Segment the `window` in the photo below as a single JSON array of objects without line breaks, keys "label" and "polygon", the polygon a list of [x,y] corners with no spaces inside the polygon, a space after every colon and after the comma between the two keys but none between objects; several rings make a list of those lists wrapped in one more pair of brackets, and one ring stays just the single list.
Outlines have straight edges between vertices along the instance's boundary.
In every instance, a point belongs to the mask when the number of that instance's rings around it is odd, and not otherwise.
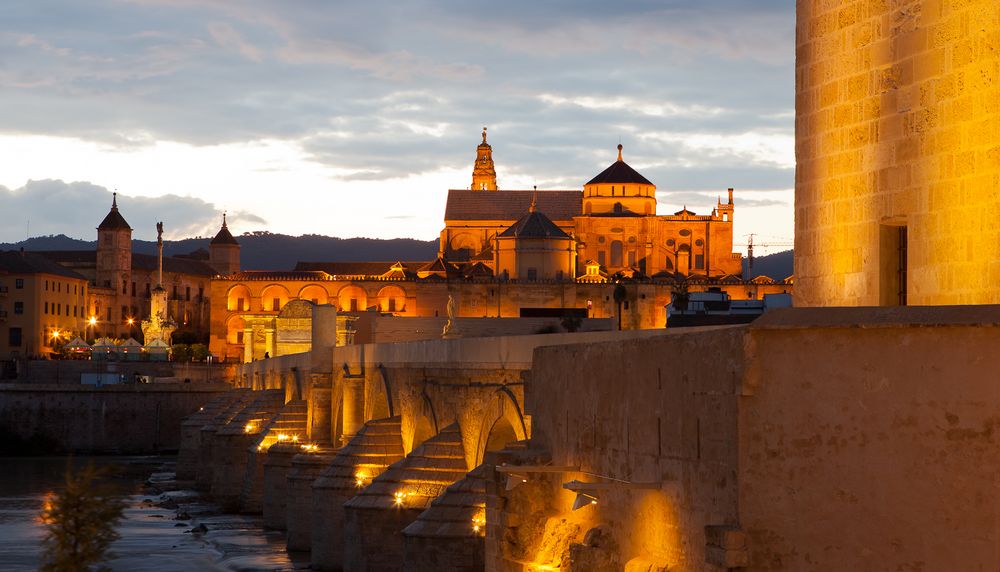
[{"label": "window", "polygon": [[23,314],[24,307],[24,303],[21,301],[16,301],[13,305],[13,310],[15,315]]},{"label": "window", "polygon": [[704,262],[705,256],[703,253],[695,254],[695,263],[694,265],[696,269],[704,269]]},{"label": "window", "polygon": [[616,240],[611,242],[610,251],[610,266],[613,268],[618,268],[622,266],[623,258],[622,245],[621,241]]},{"label": "window", "polygon": [[353,312],[357,312],[358,310],[358,302],[357,298],[351,298],[350,301],[350,311]]},{"label": "window", "polygon": [[122,294],[127,294],[128,292],[128,281],[123,279],[122,284]]},{"label": "window", "polygon": [[530,266],[527,270],[527,278],[530,282],[531,281],[537,280],[537,269]]},{"label": "window", "polygon": [[106,310],[106,320],[109,322],[113,321],[112,320],[112,310],[109,306]]},{"label": "window", "polygon": [[18,279],[15,279],[15,288],[18,289],[23,289],[24,285],[24,279],[20,278],[16,278]]},{"label": "window", "polygon": [[623,207],[621,203],[615,203],[613,207],[613,212],[616,214],[621,214],[623,211]]},{"label": "window", "polygon": [[73,308],[73,317],[77,317],[78,313],[78,306],[74,305]]},{"label": "window", "polygon": [[150,299],[151,295],[151,284],[147,282],[145,285],[145,297]]},{"label": "window", "polygon": [[606,254],[604,250],[598,252],[598,264],[601,266],[606,266]]},{"label": "window", "polygon": [[49,312],[49,304],[50,303],[46,302],[44,304],[44,311],[43,309],[44,314],[48,314]]},{"label": "window", "polygon": [[75,284],[74,283],[73,290],[74,295],[75,295],[79,292],[77,290],[78,286]]},{"label": "window", "polygon": [[244,342],[244,332],[239,330],[236,334],[236,343],[239,344],[243,344]]},{"label": "window", "polygon": [[391,312],[396,312],[396,300],[394,297],[390,297],[388,301],[388,311]]},{"label": "window", "polygon": [[636,265],[636,251],[629,251],[628,254],[628,263],[630,267],[635,267]]},{"label": "window", "polygon": [[198,302],[203,301],[204,297],[204,288],[199,286],[198,291]]},{"label": "window", "polygon": [[60,293],[61,293],[61,283],[56,282],[58,283],[56,283],[57,288],[57,292]]},{"label": "window", "polygon": [[178,286],[174,285],[172,287],[172,293],[171,297],[174,301],[179,299],[177,287]]},{"label": "window", "polygon": [[121,318],[123,321],[127,318],[128,314],[128,306],[122,304],[121,309]]},{"label": "window", "polygon": [[56,305],[55,315],[59,315],[61,312],[61,303],[57,304]]},{"label": "window", "polygon": [[47,291],[49,290],[49,282],[50,281],[46,280],[44,282],[44,290]]},{"label": "window", "polygon": [[246,311],[247,309],[245,306],[245,299],[243,298],[237,298],[236,309],[236,311]]},{"label": "window", "polygon": [[10,327],[9,330],[9,346],[16,347],[20,347],[22,344],[22,329],[19,327]]},{"label": "window", "polygon": [[[280,309],[280,298],[273,298],[272,301],[272,311],[279,311]],[[356,306],[356,301],[355,304]]]},{"label": "window", "polygon": [[191,289],[189,285],[185,289],[185,299],[186,301],[190,301],[191,297]]},{"label": "window", "polygon": [[131,282],[131,296],[135,297],[136,295],[136,282],[132,281],[134,282]]}]

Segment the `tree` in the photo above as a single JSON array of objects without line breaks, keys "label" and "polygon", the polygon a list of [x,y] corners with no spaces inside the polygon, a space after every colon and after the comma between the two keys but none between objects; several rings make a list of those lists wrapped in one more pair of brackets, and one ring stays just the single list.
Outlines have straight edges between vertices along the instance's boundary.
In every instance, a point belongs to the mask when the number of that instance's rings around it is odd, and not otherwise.
[{"label": "tree", "polygon": [[185,362],[190,361],[191,355],[191,348],[186,344],[172,344],[171,351],[172,360],[176,362]]},{"label": "tree", "polygon": [[67,468],[65,489],[46,501],[41,514],[41,520],[47,530],[42,542],[44,548],[42,572],[85,572],[106,559],[106,552],[111,543],[119,537],[114,527],[121,520],[125,504],[121,496],[113,492],[104,481],[107,476],[108,470],[95,468],[91,462],[75,473],[71,468]]},{"label": "tree", "polygon": [[191,357],[193,361],[200,362],[204,362],[207,358],[209,354],[208,346],[199,343],[197,344],[192,344],[190,347],[190,351]]},{"label": "tree", "polygon": [[627,291],[624,285],[620,282],[615,285],[613,292],[613,298],[617,306],[618,326],[618,330],[621,330],[622,326],[622,306],[627,297]]}]

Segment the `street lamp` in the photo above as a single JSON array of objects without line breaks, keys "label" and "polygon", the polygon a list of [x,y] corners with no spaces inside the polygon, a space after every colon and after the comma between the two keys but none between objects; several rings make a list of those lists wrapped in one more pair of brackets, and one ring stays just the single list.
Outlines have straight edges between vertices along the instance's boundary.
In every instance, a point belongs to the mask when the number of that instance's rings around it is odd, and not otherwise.
[{"label": "street lamp", "polygon": [[133,331],[134,320],[131,316],[127,319],[127,323],[129,327],[129,336],[131,339]]},{"label": "street lamp", "polygon": [[93,333],[94,331],[96,336],[95,328],[96,329],[97,320],[95,316],[91,316],[87,321],[87,327],[90,328]]}]

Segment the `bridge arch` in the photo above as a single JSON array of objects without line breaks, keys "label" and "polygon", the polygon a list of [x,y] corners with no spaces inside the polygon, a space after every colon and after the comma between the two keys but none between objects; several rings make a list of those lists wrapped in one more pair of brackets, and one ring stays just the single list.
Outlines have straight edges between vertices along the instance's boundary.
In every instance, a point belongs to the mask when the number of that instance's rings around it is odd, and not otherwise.
[{"label": "bridge arch", "polygon": [[479,427],[475,463],[471,466],[477,466],[483,462],[486,453],[502,449],[511,442],[524,440],[528,438],[528,429],[524,419],[523,413],[517,398],[507,387],[499,389],[494,393],[483,412],[482,421]]}]

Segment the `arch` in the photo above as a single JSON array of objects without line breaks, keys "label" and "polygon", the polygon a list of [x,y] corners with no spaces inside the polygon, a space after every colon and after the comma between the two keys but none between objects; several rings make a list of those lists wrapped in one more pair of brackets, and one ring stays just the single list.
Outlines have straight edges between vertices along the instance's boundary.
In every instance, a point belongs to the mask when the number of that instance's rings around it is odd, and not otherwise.
[{"label": "arch", "polygon": [[419,408],[414,417],[414,427],[410,449],[410,452],[432,437],[438,434],[440,429],[438,425],[437,415],[432,402],[426,392],[422,392]]},{"label": "arch", "polygon": [[326,304],[329,302],[329,294],[324,287],[316,284],[308,284],[301,288],[297,296],[301,300],[307,300],[319,305]]},{"label": "arch", "polygon": [[452,252],[460,259],[466,259],[481,250],[480,241],[470,233],[466,232],[462,232],[453,236],[450,241],[450,247]]},{"label": "arch", "polygon": [[486,452],[494,451],[504,447],[511,442],[524,440],[528,438],[528,429],[520,406],[516,397],[506,386],[496,391],[484,410],[482,418],[483,422],[480,427],[474,466],[482,465]]},{"label": "arch", "polygon": [[289,292],[287,288],[280,284],[270,284],[263,289],[260,296],[261,300],[261,311],[280,311],[289,300]]},{"label": "arch", "polygon": [[378,303],[379,311],[384,312],[405,312],[406,296],[405,290],[399,286],[395,285],[389,285],[381,289],[378,293]]},{"label": "arch", "polygon": [[339,290],[337,296],[337,304],[338,310],[357,312],[366,310],[368,302],[366,292],[359,286],[350,283]]},{"label": "arch", "polygon": [[227,310],[232,312],[249,311],[250,307],[251,294],[249,288],[243,284],[236,284],[229,289],[227,293]]},{"label": "arch", "polygon": [[240,315],[233,315],[226,321],[226,340],[228,344],[237,345],[242,345],[241,335],[244,331],[246,326],[245,320]]},{"label": "arch", "polygon": [[381,384],[374,383],[370,393],[371,399],[366,400],[366,406],[367,412],[366,419],[380,419],[396,416],[394,401],[392,397],[391,384],[384,365],[378,364],[377,371],[381,380]]}]

